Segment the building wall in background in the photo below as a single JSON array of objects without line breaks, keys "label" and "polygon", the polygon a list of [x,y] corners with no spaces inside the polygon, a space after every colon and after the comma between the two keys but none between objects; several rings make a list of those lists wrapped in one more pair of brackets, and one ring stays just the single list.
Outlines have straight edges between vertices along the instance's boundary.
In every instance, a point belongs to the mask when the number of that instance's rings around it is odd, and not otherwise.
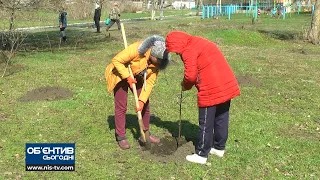
[{"label": "building wall in background", "polygon": [[193,0],[177,0],[172,3],[172,7],[175,9],[188,9],[195,8],[196,4],[195,6],[195,1]]}]

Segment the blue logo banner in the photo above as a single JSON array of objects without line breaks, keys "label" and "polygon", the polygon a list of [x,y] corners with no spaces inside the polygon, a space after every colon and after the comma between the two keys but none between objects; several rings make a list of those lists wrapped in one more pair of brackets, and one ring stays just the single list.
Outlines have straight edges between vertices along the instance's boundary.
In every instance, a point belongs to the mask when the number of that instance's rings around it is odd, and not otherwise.
[{"label": "blue logo banner", "polygon": [[74,165],[75,163],[75,143],[26,143],[26,165]]}]

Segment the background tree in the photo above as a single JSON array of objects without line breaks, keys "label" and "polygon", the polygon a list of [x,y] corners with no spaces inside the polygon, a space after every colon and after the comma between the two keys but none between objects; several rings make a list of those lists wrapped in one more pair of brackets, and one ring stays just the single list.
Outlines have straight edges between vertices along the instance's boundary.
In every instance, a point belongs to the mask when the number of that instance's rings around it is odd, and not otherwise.
[{"label": "background tree", "polygon": [[148,4],[149,0],[144,0],[144,10],[145,12],[148,8]]},{"label": "background tree", "polygon": [[196,14],[197,16],[201,13],[199,12],[202,11],[202,9],[201,9],[203,5],[203,4],[202,0],[196,0],[196,4],[195,2],[197,10]]},{"label": "background tree", "polygon": [[157,1],[155,0],[151,0],[151,20],[155,20],[155,12]]},{"label": "background tree", "polygon": [[308,32],[307,38],[308,40],[309,41],[314,44],[320,44],[320,0],[316,0],[314,6],[315,6],[313,15],[312,17],[311,26]]},{"label": "background tree", "polygon": [[164,0],[158,0],[161,2],[159,2],[160,16],[160,20],[164,19],[163,18],[163,12],[164,4]]},{"label": "background tree", "polygon": [[21,45],[27,36],[27,34],[22,32],[18,32],[14,31],[14,24],[17,12],[24,10],[28,10],[26,11],[32,10],[38,8],[40,4],[40,0],[0,0],[0,9],[5,17],[8,17],[9,21],[9,29],[0,32],[1,39],[0,41],[1,45],[0,50],[0,54],[2,58],[0,62],[5,64],[1,77],[4,77],[7,69],[10,64],[13,57],[15,56],[16,52],[18,52]]},{"label": "background tree", "polygon": [[6,12],[9,18],[9,24],[10,22],[9,29],[11,32],[14,28],[14,23],[17,11],[22,10],[29,10],[38,8],[40,3],[40,0],[0,0],[0,9],[5,12]]}]

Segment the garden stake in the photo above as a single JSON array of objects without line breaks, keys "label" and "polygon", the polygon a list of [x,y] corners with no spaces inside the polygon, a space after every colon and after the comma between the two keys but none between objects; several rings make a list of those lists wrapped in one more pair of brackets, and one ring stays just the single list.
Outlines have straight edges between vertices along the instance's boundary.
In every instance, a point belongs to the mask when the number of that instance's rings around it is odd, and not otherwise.
[{"label": "garden stake", "polygon": [[180,93],[180,97],[179,101],[180,105],[179,110],[180,108],[179,120],[179,124],[178,122],[179,127],[178,142],[177,141],[178,144],[177,145],[179,148],[181,136],[181,121],[182,107],[182,89]]},{"label": "garden stake", "polygon": [[[140,131],[142,138],[141,140],[144,144],[147,149],[149,149],[151,148],[150,139],[150,134],[149,132],[145,133],[144,130],[144,124],[143,124],[141,111],[139,111],[137,112],[139,127],[140,127]],[[137,107],[139,108],[139,102],[136,88],[136,84],[134,82],[132,85],[132,90],[134,95],[136,106]],[[122,37],[123,35],[124,45],[126,49],[127,47],[127,42],[125,34],[125,32],[124,28],[123,23],[120,23],[121,27]],[[131,68],[130,63],[128,66],[129,72],[131,77],[134,78]]]}]

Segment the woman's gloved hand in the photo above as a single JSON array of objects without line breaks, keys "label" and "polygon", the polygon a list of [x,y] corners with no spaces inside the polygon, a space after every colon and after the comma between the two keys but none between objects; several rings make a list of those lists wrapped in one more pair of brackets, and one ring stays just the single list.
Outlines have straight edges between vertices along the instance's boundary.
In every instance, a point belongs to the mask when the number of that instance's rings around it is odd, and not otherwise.
[{"label": "woman's gloved hand", "polygon": [[137,107],[135,108],[136,112],[141,111],[143,110],[144,106],[144,102],[139,100],[138,102],[139,104],[139,108]]},{"label": "woman's gloved hand", "polygon": [[132,89],[132,84],[136,83],[135,84],[137,83],[136,79],[135,79],[130,76],[127,78],[127,81],[131,89]]}]

